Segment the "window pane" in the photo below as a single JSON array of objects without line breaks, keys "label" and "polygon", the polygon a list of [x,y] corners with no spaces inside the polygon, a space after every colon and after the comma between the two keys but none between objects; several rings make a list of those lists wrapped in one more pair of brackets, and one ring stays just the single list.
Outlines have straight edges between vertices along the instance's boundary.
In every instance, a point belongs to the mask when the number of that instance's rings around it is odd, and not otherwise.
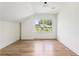
[{"label": "window pane", "polygon": [[52,31],[52,21],[51,20],[43,19],[39,19],[41,20],[37,20],[35,23],[35,30],[38,32],[43,32],[41,31],[45,32],[49,32]]}]

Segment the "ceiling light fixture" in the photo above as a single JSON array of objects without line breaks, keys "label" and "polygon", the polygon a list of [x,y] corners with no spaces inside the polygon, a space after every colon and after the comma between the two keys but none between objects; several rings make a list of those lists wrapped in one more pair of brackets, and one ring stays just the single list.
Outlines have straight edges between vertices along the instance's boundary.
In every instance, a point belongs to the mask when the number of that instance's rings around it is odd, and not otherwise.
[{"label": "ceiling light fixture", "polygon": [[46,7],[44,8],[48,7],[48,3],[46,2],[44,2],[43,7]]},{"label": "ceiling light fixture", "polygon": [[44,2],[43,5],[44,8],[49,8],[53,10],[57,8],[53,6],[54,7],[50,7],[48,4],[48,2]]},{"label": "ceiling light fixture", "polygon": [[44,2],[44,4],[47,4],[47,2]]}]

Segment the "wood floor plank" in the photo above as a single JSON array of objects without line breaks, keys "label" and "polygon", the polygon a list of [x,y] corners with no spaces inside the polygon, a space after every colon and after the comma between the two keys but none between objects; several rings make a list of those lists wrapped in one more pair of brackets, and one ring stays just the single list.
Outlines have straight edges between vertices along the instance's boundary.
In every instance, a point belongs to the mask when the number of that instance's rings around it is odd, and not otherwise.
[{"label": "wood floor plank", "polygon": [[58,41],[56,40],[32,40],[24,41],[26,40],[22,41],[21,40],[12,44],[7,47],[0,50],[0,56],[78,56],[70,50]]}]

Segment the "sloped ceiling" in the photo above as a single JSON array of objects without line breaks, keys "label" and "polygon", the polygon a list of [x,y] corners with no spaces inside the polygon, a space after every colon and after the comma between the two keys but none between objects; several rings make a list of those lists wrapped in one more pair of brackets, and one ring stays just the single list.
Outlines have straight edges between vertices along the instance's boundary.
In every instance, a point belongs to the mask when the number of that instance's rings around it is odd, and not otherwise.
[{"label": "sloped ceiling", "polygon": [[0,15],[1,15],[0,19],[1,17],[1,20],[6,20],[19,21],[19,19],[23,17],[27,17],[35,13],[32,11],[32,7],[31,7],[30,3],[15,3],[10,2],[6,3],[1,3],[1,10],[0,8],[1,12]]},{"label": "sloped ceiling", "polygon": [[37,13],[54,13],[54,14],[58,13],[62,10],[64,5],[68,5],[68,3],[58,3],[52,2],[48,2],[47,7],[44,7],[44,2],[0,2],[0,20],[4,20],[15,21],[21,21],[21,18],[30,16]]}]

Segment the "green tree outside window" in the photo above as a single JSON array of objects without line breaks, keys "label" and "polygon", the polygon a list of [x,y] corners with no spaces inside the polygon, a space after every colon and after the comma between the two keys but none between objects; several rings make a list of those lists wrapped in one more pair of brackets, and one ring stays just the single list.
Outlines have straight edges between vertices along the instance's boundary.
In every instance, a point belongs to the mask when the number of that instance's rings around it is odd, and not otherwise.
[{"label": "green tree outside window", "polygon": [[41,21],[40,19],[36,25],[35,23],[35,30],[38,32],[43,32],[41,31],[46,32],[51,32],[52,30],[52,21],[50,20],[45,19],[41,19]]}]

